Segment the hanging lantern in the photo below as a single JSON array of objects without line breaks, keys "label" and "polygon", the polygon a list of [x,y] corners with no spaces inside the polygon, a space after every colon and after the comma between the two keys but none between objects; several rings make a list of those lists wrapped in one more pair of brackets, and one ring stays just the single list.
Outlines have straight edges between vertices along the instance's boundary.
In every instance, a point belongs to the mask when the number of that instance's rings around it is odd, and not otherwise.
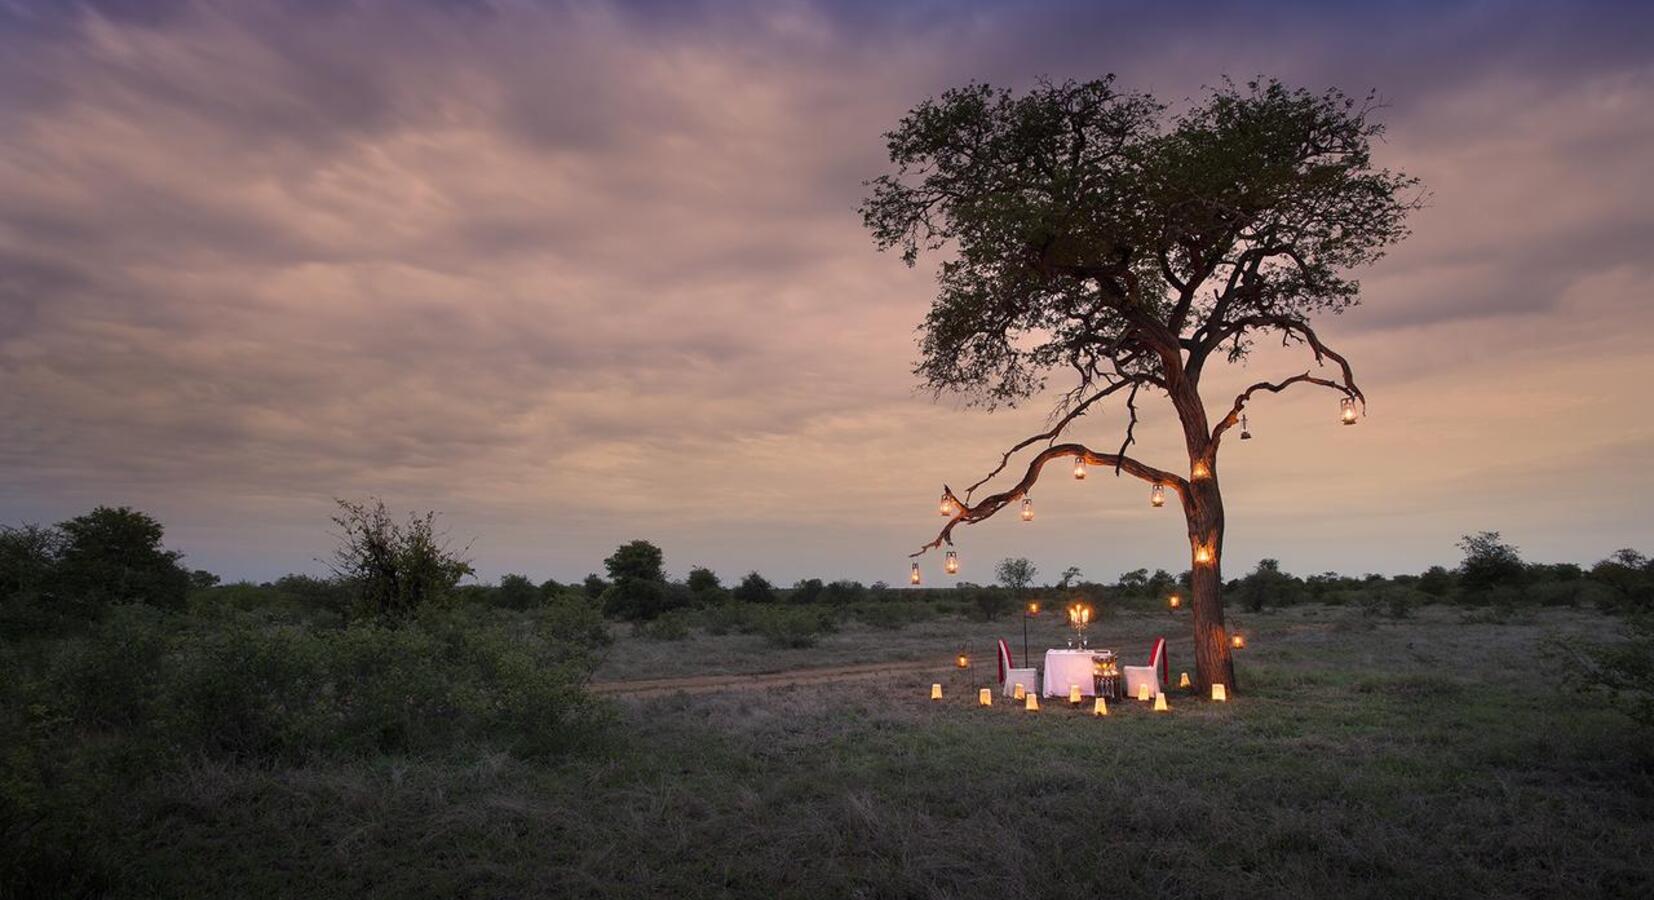
[{"label": "hanging lantern", "polygon": [[1040,607],[1039,602],[1028,602],[1026,609],[1026,615],[1031,617],[1039,615]]},{"label": "hanging lantern", "polygon": [[961,669],[967,669],[969,666],[969,659],[967,654],[962,650],[956,655],[956,668]]},{"label": "hanging lantern", "polygon": [[1252,439],[1252,436],[1248,429],[1247,418],[1245,414],[1243,414],[1240,421],[1242,432],[1241,430],[1240,440],[1248,440]]},{"label": "hanging lantern", "polygon": [[1211,687],[1211,700],[1219,702],[1227,702],[1227,697],[1226,686],[1221,683],[1214,683]]},{"label": "hanging lantern", "polygon": [[1157,508],[1163,507],[1165,502],[1164,486],[1159,483],[1155,483],[1151,490],[1151,506]]},{"label": "hanging lantern", "polygon": [[947,574],[954,575],[958,573],[959,569],[959,564],[956,551],[950,550],[946,552],[944,568]]},{"label": "hanging lantern", "polygon": [[1075,480],[1084,480],[1087,476],[1087,469],[1085,459],[1083,455],[1076,455],[1073,472]]},{"label": "hanging lantern", "polygon": [[930,699],[934,701],[938,701],[942,699],[942,685],[939,683],[932,683],[930,691]]},{"label": "hanging lantern", "polygon": [[1093,715],[1099,717],[1105,717],[1109,715],[1105,698],[1101,696],[1097,696],[1094,702]]},{"label": "hanging lantern", "polygon": [[953,499],[946,490],[944,491],[939,501],[939,514],[945,517],[953,516],[957,512],[957,507]]},{"label": "hanging lantern", "polygon": [[1033,503],[1031,499],[1026,497],[1022,500],[1021,509],[1021,519],[1025,522],[1032,521],[1035,515]]},{"label": "hanging lantern", "polygon": [[988,688],[981,688],[978,694],[978,704],[982,707],[990,707],[992,704],[992,691]]},{"label": "hanging lantern", "polygon": [[1347,425],[1355,425],[1357,422],[1356,400],[1352,397],[1343,397],[1340,402],[1341,411],[1340,416],[1342,424]]},{"label": "hanging lantern", "polygon": [[1036,692],[1027,692],[1025,695],[1025,703],[1024,708],[1028,711],[1038,711],[1039,707],[1038,698]]},{"label": "hanging lantern", "polygon": [[1182,603],[1181,596],[1174,594],[1168,598],[1168,603],[1169,609],[1174,611],[1180,608]]},{"label": "hanging lantern", "polygon": [[1153,710],[1157,712],[1162,712],[1169,711],[1169,707],[1167,701],[1165,693],[1161,692],[1156,694],[1154,703]]},{"label": "hanging lantern", "polygon": [[915,562],[911,564],[910,579],[910,584],[917,585],[921,584],[921,574],[919,564]]},{"label": "hanging lantern", "polygon": [[1231,635],[1230,642],[1232,648],[1237,650],[1246,648],[1246,640],[1243,634],[1237,631]]}]

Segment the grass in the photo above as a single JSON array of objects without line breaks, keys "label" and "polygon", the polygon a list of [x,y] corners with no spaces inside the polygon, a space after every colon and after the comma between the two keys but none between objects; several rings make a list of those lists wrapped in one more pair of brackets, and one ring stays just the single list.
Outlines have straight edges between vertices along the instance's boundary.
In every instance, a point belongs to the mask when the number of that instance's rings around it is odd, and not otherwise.
[{"label": "grass", "polygon": [[[97,837],[119,878],[107,885],[114,896],[1000,897],[1650,895],[1654,887],[1654,753],[1645,734],[1592,698],[1562,693],[1549,681],[1540,648],[1545,636],[1606,631],[1611,620],[1580,610],[1543,610],[1500,623],[1465,623],[1460,610],[1433,606],[1404,621],[1365,617],[1357,609],[1313,607],[1239,617],[1252,645],[1239,656],[1240,697],[1224,706],[1173,693],[1169,715],[1123,700],[1101,721],[1049,701],[1037,715],[1007,705],[975,709],[971,686],[992,670],[992,638],[1003,634],[1020,655],[1020,621],[931,620],[894,631],[849,624],[808,649],[778,650],[757,636],[701,634],[670,642],[620,636],[597,677],[751,672],[885,660],[934,659],[943,667],[963,644],[982,668],[784,689],[624,699],[597,749],[555,762],[529,762],[494,750],[288,765],[195,760],[150,777]],[[1125,612],[1100,624],[1098,645],[1117,647],[1135,661],[1159,632],[1171,638],[1173,674],[1190,666],[1186,620]],[[1035,648],[1061,643],[1058,623],[1042,616],[1029,635]],[[940,704],[923,699],[939,677],[948,695]]]}]

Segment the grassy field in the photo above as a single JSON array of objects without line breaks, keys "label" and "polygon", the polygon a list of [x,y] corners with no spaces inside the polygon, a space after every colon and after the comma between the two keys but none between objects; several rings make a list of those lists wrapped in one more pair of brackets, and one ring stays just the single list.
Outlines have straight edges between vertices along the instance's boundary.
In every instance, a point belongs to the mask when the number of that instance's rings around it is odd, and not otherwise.
[{"label": "grassy field", "polygon": [[[774,690],[620,699],[597,747],[553,763],[530,763],[495,751],[291,766],[201,762],[152,777],[110,822],[106,848],[127,874],[109,893],[134,896],[1017,897],[1088,896],[1650,896],[1654,885],[1654,748],[1624,717],[1549,684],[1540,647],[1546,636],[1604,632],[1612,621],[1586,611],[1543,610],[1505,622],[1467,622],[1463,610],[1433,606],[1404,621],[1365,617],[1353,609],[1307,607],[1243,618],[1251,643],[1238,662],[1243,696],[1225,706],[1174,694],[1169,715],[1124,700],[1102,721],[1051,703],[1041,712],[971,706],[970,674],[917,672],[884,680]],[[985,665],[996,634],[1021,644],[1019,623],[943,619],[893,631],[850,626],[809,649],[778,651],[754,637],[694,635],[685,641],[618,640],[598,673],[696,674],[898,659],[948,659],[963,644]],[[1189,664],[1185,621],[1129,612],[1102,622],[1097,643],[1140,657],[1158,632],[1171,636],[1173,673]],[[1030,641],[1038,648],[1061,640],[1055,622],[1043,619]],[[944,703],[924,699],[937,677],[948,686]]]}]

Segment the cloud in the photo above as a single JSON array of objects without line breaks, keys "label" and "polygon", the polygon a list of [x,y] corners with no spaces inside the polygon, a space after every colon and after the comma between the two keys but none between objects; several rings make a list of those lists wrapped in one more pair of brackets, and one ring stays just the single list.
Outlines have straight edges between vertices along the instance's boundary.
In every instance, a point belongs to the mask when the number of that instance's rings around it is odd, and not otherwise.
[{"label": "cloud", "polygon": [[[1423,176],[1434,193],[1411,241],[1364,278],[1369,304],[1326,329],[1356,359],[1377,408],[1365,449],[1325,423],[1325,397],[1282,398],[1268,414],[1267,461],[1229,462],[1234,556],[1272,555],[1305,568],[1389,569],[1446,558],[1451,538],[1375,551],[1304,540],[1312,513],[1279,498],[1317,491],[1319,513],[1360,510],[1363,536],[1418,534],[1441,510],[1421,497],[1461,496],[1464,527],[1505,527],[1542,552],[1580,556],[1606,537],[1546,519],[1577,493],[1579,465],[1614,465],[1648,438],[1610,417],[1569,412],[1574,395],[1635,403],[1626,388],[1654,370],[1648,351],[1622,340],[1649,323],[1650,150],[1649,18],[1640,8],[1383,5],[1332,13],[1302,5],[1215,4],[1174,12],[1149,4],[1051,4],[1040,16],[986,4],[257,3],[224,7],[186,3],[0,6],[0,499],[7,520],[72,516],[94,502],[132,502],[160,514],[196,563],[261,577],[303,567],[325,552],[328,498],[379,492],[401,507],[438,506],[475,546],[485,569],[579,576],[621,539],[654,537],[674,560],[793,576],[902,577],[904,553],[936,525],[925,513],[941,480],[972,482],[1011,440],[1040,429],[1041,410],[981,416],[914,392],[912,335],[933,290],[930,272],[873,252],[853,212],[865,179],[883,170],[881,134],[916,100],[975,77],[1010,84],[1118,70],[1123,83],[1178,100],[1224,74],[1275,73],[1311,86],[1380,87],[1390,104],[1385,163]],[[1053,571],[1078,561],[1098,575],[1139,565],[1178,566],[1175,513],[1147,520],[1136,484],[1041,487],[1041,532],[988,523],[963,536],[968,559],[1025,552]],[[1619,522],[1650,485],[1640,474],[1592,513]],[[1480,443],[1534,408],[1527,427],[1567,438]],[[1267,355],[1209,390],[1223,398],[1227,382],[1303,361]],[[1165,419],[1150,416],[1144,452],[1175,453]],[[1086,424],[1088,440],[1113,441],[1117,416]],[[1645,524],[1618,543],[1654,540]]]}]

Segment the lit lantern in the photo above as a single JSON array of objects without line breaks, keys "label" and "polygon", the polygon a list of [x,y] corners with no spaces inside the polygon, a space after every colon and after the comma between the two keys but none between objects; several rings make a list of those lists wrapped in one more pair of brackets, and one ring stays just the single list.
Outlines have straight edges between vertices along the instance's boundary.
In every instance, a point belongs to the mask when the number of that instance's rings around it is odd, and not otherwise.
[{"label": "lit lantern", "polygon": [[1180,679],[1179,687],[1186,689],[1191,687],[1191,680],[1187,672],[1182,672]]},{"label": "lit lantern", "polygon": [[1342,424],[1347,425],[1345,426],[1357,424],[1357,418],[1356,403],[1354,397],[1343,397],[1340,402],[1341,411],[1340,416]]},{"label": "lit lantern", "polygon": [[1026,694],[1026,690],[1023,684],[1019,682],[1014,684],[1013,689],[1013,699],[1019,701],[1024,700]]},{"label": "lit lantern", "polygon": [[992,691],[986,687],[979,690],[978,699],[979,706],[988,707],[992,706]]},{"label": "lit lantern", "polygon": [[1025,699],[1024,709],[1028,711],[1039,711],[1039,706],[1037,694],[1033,692],[1026,692]]},{"label": "lit lantern", "polygon": [[1231,647],[1234,649],[1244,649],[1246,646],[1246,640],[1243,634],[1236,632],[1230,638]]},{"label": "lit lantern", "polygon": [[1029,616],[1038,616],[1040,609],[1039,602],[1031,602],[1027,604],[1026,613]]},{"label": "lit lantern", "polygon": [[1093,712],[1094,716],[1103,717],[1109,714],[1105,698],[1099,696],[1095,698]]},{"label": "lit lantern", "polygon": [[1169,610],[1170,609],[1175,611],[1181,607],[1182,603],[1181,596],[1174,594],[1169,596],[1168,601]]},{"label": "lit lantern", "polygon": [[1068,697],[1070,704],[1077,706],[1081,703],[1082,695],[1078,684],[1070,684],[1069,688]]},{"label": "lit lantern", "polygon": [[1227,702],[1227,697],[1226,686],[1220,683],[1216,683],[1211,686],[1211,700],[1219,702]]},{"label": "lit lantern", "polygon": [[1202,564],[1206,564],[1212,562],[1212,552],[1208,547],[1203,544],[1196,546],[1194,554],[1194,562]]},{"label": "lit lantern", "polygon": [[1033,501],[1029,498],[1023,498],[1021,506],[1021,518],[1023,522],[1032,521],[1035,515]]},{"label": "lit lantern", "polygon": [[955,551],[949,550],[946,554],[944,567],[947,574],[954,575],[958,573],[959,569],[959,564],[957,555]]},{"label": "lit lantern", "polygon": [[1248,428],[1247,417],[1243,414],[1240,421],[1242,432],[1241,430],[1240,440],[1249,440],[1253,438]]},{"label": "lit lantern", "polygon": [[934,701],[938,701],[942,699],[942,685],[939,683],[932,683],[930,691],[930,699]]},{"label": "lit lantern", "polygon": [[910,578],[910,584],[917,585],[921,584],[921,574],[919,564],[915,562],[911,565]]},{"label": "lit lantern", "polygon": [[956,655],[956,667],[959,669],[967,669],[969,666],[969,662],[968,655],[962,651]]},{"label": "lit lantern", "polygon": [[1202,479],[1209,478],[1211,473],[1206,461],[1201,461],[1196,461],[1193,465],[1191,471],[1192,478],[1197,479]]},{"label": "lit lantern", "polygon": [[1147,701],[1151,699],[1150,686],[1145,682],[1139,684],[1138,688],[1137,697],[1138,701]]},{"label": "lit lantern", "polygon": [[1153,710],[1157,712],[1162,712],[1169,711],[1169,706],[1164,693],[1156,693]]},{"label": "lit lantern", "polygon": [[1087,475],[1087,469],[1085,459],[1083,455],[1076,455],[1073,472],[1075,480],[1084,480]]},{"label": "lit lantern", "polygon": [[1151,492],[1151,506],[1157,508],[1163,507],[1165,502],[1164,485],[1157,483],[1153,485]]},{"label": "lit lantern", "polygon": [[957,510],[956,505],[947,491],[943,491],[939,503],[939,514],[945,517],[954,515]]}]

